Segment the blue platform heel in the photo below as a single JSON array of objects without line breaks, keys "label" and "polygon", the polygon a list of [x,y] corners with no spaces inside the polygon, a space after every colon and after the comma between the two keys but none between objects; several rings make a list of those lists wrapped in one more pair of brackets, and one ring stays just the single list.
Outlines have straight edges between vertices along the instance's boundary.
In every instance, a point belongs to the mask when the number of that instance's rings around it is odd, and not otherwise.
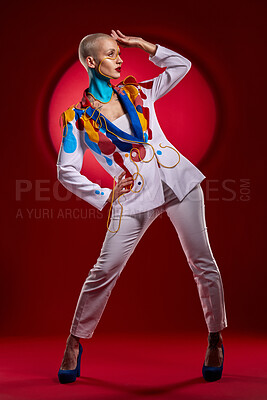
[{"label": "blue platform heel", "polygon": [[77,365],[75,369],[73,370],[65,370],[59,369],[58,374],[58,378],[60,383],[62,383],[62,384],[75,382],[77,377],[80,377],[80,371],[81,357],[83,350],[82,346],[79,342],[79,353],[77,359]]},{"label": "blue platform heel", "polygon": [[[205,366],[205,361],[204,361],[202,369],[202,374],[204,379],[209,382],[217,381],[217,380],[221,379],[222,374],[223,370],[224,356],[224,348],[222,342],[221,345],[223,357],[221,365],[219,367],[215,367]],[[221,338],[221,335],[217,342],[218,343]],[[215,345],[216,347],[216,343],[212,345],[214,346]]]}]

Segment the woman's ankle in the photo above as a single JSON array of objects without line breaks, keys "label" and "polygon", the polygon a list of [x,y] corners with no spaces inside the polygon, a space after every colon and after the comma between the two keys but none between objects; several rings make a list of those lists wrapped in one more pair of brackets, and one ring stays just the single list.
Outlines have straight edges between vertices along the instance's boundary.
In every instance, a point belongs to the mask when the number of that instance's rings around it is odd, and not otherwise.
[{"label": "woman's ankle", "polygon": [[80,339],[79,337],[75,336],[72,334],[70,334],[67,340],[67,343],[68,345],[76,347],[79,343]]},{"label": "woman's ankle", "polygon": [[209,348],[210,347],[221,347],[223,340],[222,336],[221,331],[217,331],[219,332],[209,332],[208,337]]}]

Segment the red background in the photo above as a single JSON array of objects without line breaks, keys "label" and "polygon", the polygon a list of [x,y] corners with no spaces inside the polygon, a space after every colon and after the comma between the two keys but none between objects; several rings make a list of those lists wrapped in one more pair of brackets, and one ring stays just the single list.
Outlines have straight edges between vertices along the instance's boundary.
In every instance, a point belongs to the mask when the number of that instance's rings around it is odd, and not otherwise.
[{"label": "red background", "polygon": [[[1,50],[2,88],[1,104],[2,116],[2,226],[1,233],[2,255],[1,286],[1,335],[55,335],[68,333],[76,302],[84,279],[98,256],[105,233],[107,211],[89,219],[29,218],[26,210],[39,210],[92,209],[88,204],[73,197],[64,202],[58,200],[53,193],[56,182],[56,157],[43,134],[46,127],[45,113],[53,86],[75,56],[80,39],[89,33],[119,29],[127,34],[140,36],[179,51],[199,67],[212,86],[216,97],[220,119],[216,128],[216,138],[209,153],[197,166],[208,177],[202,185],[206,198],[206,217],[211,246],[223,278],[229,330],[262,332],[266,327],[266,264],[263,251],[265,231],[264,223],[266,186],[264,169],[265,141],[265,95],[266,57],[263,43],[265,8],[264,2],[241,1],[216,3],[209,1],[166,2],[159,4],[152,1],[142,2],[101,2],[101,10],[94,9],[98,3],[89,2],[51,1],[6,3],[2,8],[3,13]],[[206,327],[195,284],[173,227],[165,216],[156,221],[145,235],[117,283],[96,332],[154,332],[205,331]],[[28,180],[34,188],[23,195],[21,200],[16,199],[16,184],[17,180]],[[241,201],[241,179],[247,179],[250,187],[249,201]],[[222,183],[229,178],[236,197],[231,200]],[[42,194],[48,200],[39,200],[34,190],[40,179],[45,190]],[[15,217],[21,208],[24,218]],[[211,193],[207,182],[215,191]]]}]

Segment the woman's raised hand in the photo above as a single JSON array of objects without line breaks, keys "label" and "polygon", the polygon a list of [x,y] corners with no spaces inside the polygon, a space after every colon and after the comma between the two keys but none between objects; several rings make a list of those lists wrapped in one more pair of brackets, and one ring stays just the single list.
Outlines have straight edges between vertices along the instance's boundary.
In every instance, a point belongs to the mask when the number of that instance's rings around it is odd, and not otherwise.
[{"label": "woman's raised hand", "polygon": [[120,46],[125,47],[140,47],[140,43],[141,43],[143,39],[141,37],[127,36],[118,30],[111,30],[111,36],[117,41]]},{"label": "woman's raised hand", "polygon": [[118,30],[111,30],[111,35],[117,42],[121,47],[136,47],[142,49],[147,52],[152,56],[156,54],[157,47],[156,45],[147,41],[140,37],[128,36],[125,35]]}]

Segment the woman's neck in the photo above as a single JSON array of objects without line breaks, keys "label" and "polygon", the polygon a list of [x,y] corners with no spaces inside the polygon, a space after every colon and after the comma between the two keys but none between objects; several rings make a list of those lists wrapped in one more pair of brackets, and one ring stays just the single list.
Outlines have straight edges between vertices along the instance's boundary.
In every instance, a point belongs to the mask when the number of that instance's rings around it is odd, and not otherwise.
[{"label": "woman's neck", "polygon": [[104,103],[108,103],[111,99],[113,93],[113,89],[110,83],[110,78],[106,77],[102,75],[94,69],[90,68],[88,72],[89,74],[89,94],[91,94],[96,100],[101,102]]}]

